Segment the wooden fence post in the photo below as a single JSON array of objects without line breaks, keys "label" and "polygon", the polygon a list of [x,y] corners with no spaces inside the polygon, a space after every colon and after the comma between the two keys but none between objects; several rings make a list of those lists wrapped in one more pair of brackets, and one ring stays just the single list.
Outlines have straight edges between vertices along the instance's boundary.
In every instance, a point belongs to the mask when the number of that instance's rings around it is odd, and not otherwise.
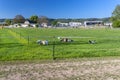
[{"label": "wooden fence post", "polygon": [[52,56],[54,61],[56,59],[55,56],[55,36],[53,36],[53,51]]},{"label": "wooden fence post", "polygon": [[28,45],[29,43],[29,34],[28,36]]}]

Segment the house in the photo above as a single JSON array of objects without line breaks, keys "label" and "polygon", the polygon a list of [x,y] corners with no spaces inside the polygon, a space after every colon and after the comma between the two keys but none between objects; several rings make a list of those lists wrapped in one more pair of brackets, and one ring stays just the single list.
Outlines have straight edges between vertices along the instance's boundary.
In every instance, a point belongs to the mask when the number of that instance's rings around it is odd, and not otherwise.
[{"label": "house", "polygon": [[48,27],[48,23],[41,23],[40,26],[45,28]]},{"label": "house", "polygon": [[9,27],[17,28],[21,27],[21,24],[14,24],[12,27],[12,25]]},{"label": "house", "polygon": [[5,22],[0,22],[0,25],[5,25],[7,23]]},{"label": "house", "polygon": [[[31,23],[30,26],[34,28],[35,28],[37,24]],[[38,25],[38,27],[39,27],[39,26]]]},{"label": "house", "polygon": [[66,27],[70,26],[71,27],[77,27],[82,25],[82,23],[78,22],[72,22],[66,23],[58,22],[58,27]]},{"label": "house", "polygon": [[28,27],[30,26],[30,22],[27,20],[23,23],[25,24],[21,24],[21,27],[25,27],[23,28]]},{"label": "house", "polygon": [[69,23],[64,23],[58,22],[58,27],[68,27],[69,25]]},{"label": "house", "polygon": [[103,24],[106,26],[112,26],[112,23],[110,22],[108,22]]},{"label": "house", "polygon": [[91,27],[98,25],[96,26],[100,26],[103,25],[103,21],[85,21],[84,24],[85,27],[93,26]]},{"label": "house", "polygon": [[36,25],[36,24],[28,20],[27,20],[23,23],[25,24],[21,24],[21,27],[25,27],[23,28],[30,27],[34,27],[35,29]]},{"label": "house", "polygon": [[24,22],[24,24],[29,25],[30,23],[28,20]]},{"label": "house", "polygon": [[69,22],[69,26],[73,27],[77,27],[82,25],[82,23],[78,22]]},{"label": "house", "polygon": [[104,23],[104,26],[107,26],[108,28],[112,28],[112,23],[110,22],[106,22],[108,23]]},{"label": "house", "polygon": [[2,26],[2,27],[7,25],[6,22],[0,22],[0,26]]}]

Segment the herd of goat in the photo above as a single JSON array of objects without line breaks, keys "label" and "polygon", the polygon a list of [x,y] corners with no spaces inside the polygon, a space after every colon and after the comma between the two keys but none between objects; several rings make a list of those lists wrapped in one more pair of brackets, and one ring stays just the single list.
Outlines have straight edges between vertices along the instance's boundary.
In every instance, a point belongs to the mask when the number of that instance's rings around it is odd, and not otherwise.
[{"label": "herd of goat", "polygon": [[[48,43],[49,45],[48,40],[37,40],[37,44],[42,45],[48,45]],[[65,43],[69,42],[73,42],[73,40],[68,38],[59,38],[60,40],[60,42],[67,42]],[[94,40],[89,40],[89,42],[88,40],[89,44],[95,44],[97,42]]]}]

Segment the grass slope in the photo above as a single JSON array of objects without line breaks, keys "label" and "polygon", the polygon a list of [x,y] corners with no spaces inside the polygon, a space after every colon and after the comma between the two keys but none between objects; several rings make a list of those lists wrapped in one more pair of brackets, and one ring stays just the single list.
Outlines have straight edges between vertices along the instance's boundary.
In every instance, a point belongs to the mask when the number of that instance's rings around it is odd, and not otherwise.
[{"label": "grass slope", "polygon": [[22,44],[27,44],[29,42],[27,40],[22,37],[18,34],[12,31],[13,30],[8,30],[8,34],[9,33],[15,38]]}]

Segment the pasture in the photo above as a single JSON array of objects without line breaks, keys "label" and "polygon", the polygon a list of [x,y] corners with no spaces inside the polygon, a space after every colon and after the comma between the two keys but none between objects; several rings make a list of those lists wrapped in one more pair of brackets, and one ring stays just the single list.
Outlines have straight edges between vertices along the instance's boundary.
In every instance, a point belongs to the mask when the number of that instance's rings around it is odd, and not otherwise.
[{"label": "pasture", "polygon": [[[13,28],[9,29],[1,29],[0,32],[0,60],[2,61],[27,60],[52,60],[53,58],[53,51],[54,53],[54,57],[57,59],[67,59],[76,58],[95,57],[101,57],[116,56],[120,56],[120,30],[118,29],[53,29],[45,28],[47,29],[35,28]],[[60,37],[68,37],[74,41],[69,43],[59,42],[61,41],[57,38]],[[42,46],[44,45],[39,45],[35,42],[38,40],[48,40],[49,44],[50,45]],[[94,44],[89,44],[89,40],[94,40],[97,42]],[[53,49],[54,46],[54,51]]]}]

